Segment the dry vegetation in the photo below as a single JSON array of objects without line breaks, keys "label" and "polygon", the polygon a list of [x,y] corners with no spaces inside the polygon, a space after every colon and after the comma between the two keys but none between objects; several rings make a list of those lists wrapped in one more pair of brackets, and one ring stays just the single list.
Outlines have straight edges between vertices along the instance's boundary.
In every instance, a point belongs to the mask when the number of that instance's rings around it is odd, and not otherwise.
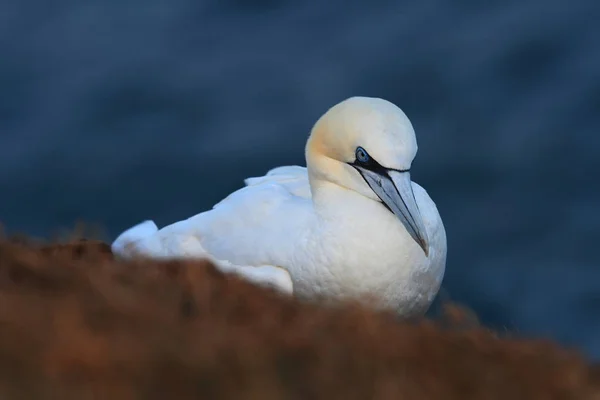
[{"label": "dry vegetation", "polygon": [[115,262],[106,243],[95,241],[74,241],[63,246],[6,242],[0,244],[0,399],[10,399],[306,399],[600,399],[599,374],[581,356],[546,341],[528,341],[500,337],[477,326],[464,329],[461,312],[451,307],[446,321],[399,322],[389,315],[375,314],[354,306],[335,310],[297,302],[243,282],[235,277],[222,275],[206,263],[136,261],[131,263]]}]

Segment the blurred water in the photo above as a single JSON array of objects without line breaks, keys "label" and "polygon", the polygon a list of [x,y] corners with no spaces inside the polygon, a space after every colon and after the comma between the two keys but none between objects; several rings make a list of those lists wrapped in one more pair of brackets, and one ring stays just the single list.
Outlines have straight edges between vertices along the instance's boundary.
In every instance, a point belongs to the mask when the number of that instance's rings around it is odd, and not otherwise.
[{"label": "blurred water", "polygon": [[403,107],[415,126],[420,148],[412,178],[426,188],[438,205],[448,232],[449,251],[444,293],[471,306],[487,324],[531,335],[546,335],[600,358],[600,226],[598,173],[600,169],[600,3],[594,0],[448,1],[439,0],[358,2],[337,0],[329,2],[148,0],[80,1],[5,0],[0,5],[0,220],[10,232],[47,235],[80,219],[105,225],[111,237],[142,219],[152,218],[162,225],[204,210],[242,184],[242,179],[281,164],[303,164],[303,147],[312,123],[330,106],[351,95],[381,96]]}]

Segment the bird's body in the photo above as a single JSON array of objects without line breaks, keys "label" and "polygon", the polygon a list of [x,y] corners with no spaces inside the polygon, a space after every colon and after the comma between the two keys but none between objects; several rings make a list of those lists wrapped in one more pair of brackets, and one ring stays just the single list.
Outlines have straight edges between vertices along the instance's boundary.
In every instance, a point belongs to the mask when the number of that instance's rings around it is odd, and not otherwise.
[{"label": "bird's body", "polygon": [[[324,300],[369,299],[377,308],[392,309],[403,315],[420,314],[427,310],[439,288],[444,274],[446,257],[446,235],[437,208],[424,189],[411,181],[408,172],[412,158],[404,163],[394,152],[404,155],[402,145],[411,147],[410,135],[412,128],[404,115],[394,115],[400,109],[381,99],[351,98],[350,111],[358,112],[365,106],[367,114],[350,127],[342,125],[356,140],[365,134],[364,130],[375,122],[374,130],[388,128],[388,141],[378,156],[388,160],[389,172],[382,172],[382,161],[372,165],[370,155],[366,163],[353,165],[357,160],[343,160],[328,147],[336,146],[335,140],[320,138],[333,127],[326,117],[322,117],[315,127],[307,145],[307,168],[296,166],[277,167],[264,176],[246,179],[246,186],[229,195],[211,209],[158,230],[153,223],[148,221],[125,232],[113,244],[114,253],[125,257],[137,254],[160,258],[199,258],[209,256],[214,260],[224,260],[228,265],[241,266],[252,274],[262,268],[270,271],[254,281],[274,279],[299,298]],[[399,129],[410,129],[403,143],[394,143],[393,121]],[[374,160],[376,139],[363,138],[365,150],[370,141]],[[386,112],[391,112],[391,127],[385,123]],[[384,182],[377,179],[381,173],[387,178]],[[349,146],[353,154],[356,143]],[[286,274],[292,282],[286,284]]]}]

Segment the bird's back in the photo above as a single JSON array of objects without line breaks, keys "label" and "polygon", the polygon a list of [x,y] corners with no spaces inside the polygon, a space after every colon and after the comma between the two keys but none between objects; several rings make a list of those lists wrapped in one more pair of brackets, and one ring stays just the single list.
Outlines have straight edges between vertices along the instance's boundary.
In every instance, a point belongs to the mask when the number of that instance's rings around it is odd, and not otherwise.
[{"label": "bird's back", "polygon": [[[294,247],[294,236],[301,236],[306,230],[306,226],[312,205],[306,168],[297,166],[286,166],[273,169],[264,176],[245,179],[246,186],[232,193],[209,210],[164,227],[149,234],[148,229],[140,230],[138,225],[123,233],[113,244],[113,249],[132,251],[154,257],[201,257],[207,253],[218,259],[227,260],[235,264],[250,265],[282,265],[292,256]],[[136,229],[146,234],[144,237],[132,235]],[[145,224],[153,223],[147,220]]]}]

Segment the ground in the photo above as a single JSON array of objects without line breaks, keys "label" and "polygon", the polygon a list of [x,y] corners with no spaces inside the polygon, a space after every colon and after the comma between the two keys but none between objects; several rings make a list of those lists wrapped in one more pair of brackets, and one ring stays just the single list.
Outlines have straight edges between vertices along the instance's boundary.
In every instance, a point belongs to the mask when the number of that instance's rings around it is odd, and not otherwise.
[{"label": "ground", "polygon": [[216,271],[209,263],[136,261],[127,263],[114,261],[108,244],[92,240],[74,240],[59,245],[7,239],[0,246],[0,397],[4,399],[167,399],[418,399],[600,399],[600,370],[578,354],[546,340],[526,340],[497,334],[477,325],[476,320],[454,306],[448,306],[446,316],[437,320],[399,321],[391,315],[371,312],[353,304],[335,309],[299,302]]}]

